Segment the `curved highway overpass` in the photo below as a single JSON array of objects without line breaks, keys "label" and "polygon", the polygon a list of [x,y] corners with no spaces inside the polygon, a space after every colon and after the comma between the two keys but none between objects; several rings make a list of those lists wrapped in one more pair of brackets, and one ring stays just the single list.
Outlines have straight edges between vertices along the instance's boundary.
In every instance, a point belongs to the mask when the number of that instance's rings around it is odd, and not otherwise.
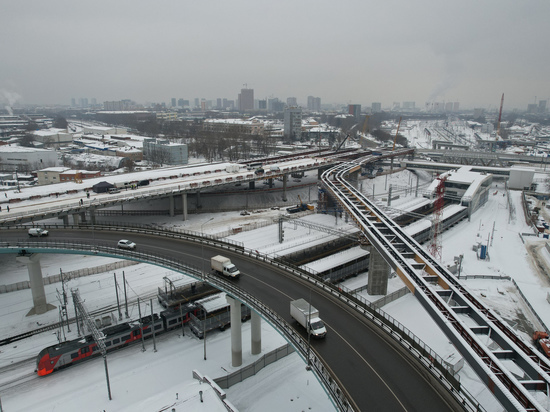
[{"label": "curved highway overpass", "polygon": [[[201,267],[209,268],[208,260],[223,249],[240,268],[242,275],[238,281],[230,282],[210,274],[205,274],[206,281],[224,290],[250,306],[281,331],[303,356],[305,337],[302,330],[293,328],[289,312],[289,302],[300,297],[308,298],[319,310],[328,328],[327,339],[310,342],[315,360],[313,369],[337,406],[340,410],[413,411],[428,411],[461,410],[469,406],[466,400],[456,401],[457,393],[438,372],[422,363],[419,356],[414,355],[398,343],[400,339],[388,330],[375,325],[356,301],[344,294],[338,294],[338,289],[332,286],[308,282],[306,277],[290,274],[288,269],[269,262],[267,258],[221,242],[197,238],[193,240],[172,232],[146,231],[142,229],[97,227],[93,230],[64,228],[51,230],[49,239],[28,240],[24,229],[1,230],[0,253],[16,253],[24,249],[29,253],[70,253],[93,254],[131,259],[166,267],[199,278]],[[122,237],[130,238],[138,244],[137,252],[116,250],[116,242]],[[318,372],[324,371],[325,377]]]}]

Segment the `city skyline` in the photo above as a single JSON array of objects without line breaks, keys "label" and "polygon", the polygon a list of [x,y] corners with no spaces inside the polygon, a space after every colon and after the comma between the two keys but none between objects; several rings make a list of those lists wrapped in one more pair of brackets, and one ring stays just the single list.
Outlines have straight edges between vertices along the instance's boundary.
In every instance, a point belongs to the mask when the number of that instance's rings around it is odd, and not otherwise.
[{"label": "city skyline", "polygon": [[550,98],[550,88],[546,71],[550,58],[545,49],[550,27],[545,21],[550,12],[550,3],[539,0],[526,3],[490,0],[481,3],[470,0],[452,4],[426,0],[411,4],[392,1],[377,5],[351,0],[337,5],[326,1],[283,2],[262,4],[248,0],[210,4],[172,1],[161,5],[141,1],[97,2],[66,7],[66,3],[56,0],[4,4],[0,16],[0,32],[5,40],[0,47],[0,104],[69,104],[72,98],[96,98],[98,103],[126,99],[142,102],[169,102],[172,97],[191,99],[200,96],[208,99],[225,98],[235,101],[241,88],[254,89],[254,95],[261,99],[276,97],[283,101],[294,96],[304,106],[308,96],[319,96],[324,104],[370,104],[377,101],[387,108],[394,102],[415,102],[418,108],[429,102],[460,102],[461,108],[485,107],[492,110],[499,106],[501,94],[505,94],[504,110],[525,110],[527,106]]}]

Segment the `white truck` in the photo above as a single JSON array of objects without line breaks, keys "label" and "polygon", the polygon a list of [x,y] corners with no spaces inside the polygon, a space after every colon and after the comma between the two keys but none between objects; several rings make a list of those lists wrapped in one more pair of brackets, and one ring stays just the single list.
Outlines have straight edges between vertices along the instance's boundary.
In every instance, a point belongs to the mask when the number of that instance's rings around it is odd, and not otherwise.
[{"label": "white truck", "polygon": [[290,316],[306,329],[309,334],[316,338],[324,338],[327,331],[325,326],[319,315],[319,311],[304,299],[302,298],[290,302]]},{"label": "white truck", "polygon": [[218,273],[232,278],[239,278],[240,272],[234,264],[232,264],[230,259],[220,255],[218,255],[211,258],[211,268]]}]

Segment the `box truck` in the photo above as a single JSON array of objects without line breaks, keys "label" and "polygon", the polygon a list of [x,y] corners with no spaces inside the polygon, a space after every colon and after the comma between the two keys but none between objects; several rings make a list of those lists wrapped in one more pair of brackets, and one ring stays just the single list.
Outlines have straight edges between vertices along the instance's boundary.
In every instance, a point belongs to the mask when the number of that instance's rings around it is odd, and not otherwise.
[{"label": "box truck", "polygon": [[326,328],[319,316],[319,311],[304,299],[299,299],[290,302],[290,316],[306,329],[306,331],[316,338],[324,338],[326,334]]},{"label": "box truck", "polygon": [[230,259],[220,255],[218,255],[211,258],[211,267],[216,273],[224,275],[233,278],[239,278],[240,272],[234,264],[232,264]]}]

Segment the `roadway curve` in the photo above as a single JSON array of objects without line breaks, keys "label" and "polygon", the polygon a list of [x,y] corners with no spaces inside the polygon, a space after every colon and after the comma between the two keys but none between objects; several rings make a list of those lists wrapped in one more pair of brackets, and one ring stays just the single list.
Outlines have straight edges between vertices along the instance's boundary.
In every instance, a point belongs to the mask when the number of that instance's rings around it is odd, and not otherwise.
[{"label": "roadway curve", "polygon": [[[360,411],[434,411],[457,410],[456,404],[451,406],[438,392],[443,389],[432,387],[423,376],[426,372],[423,367],[415,363],[411,364],[404,356],[379,335],[380,331],[366,319],[299,280],[269,265],[250,258],[224,251],[241,270],[242,276],[237,282],[240,288],[259,299],[288,322],[293,324],[289,312],[289,302],[300,297],[311,300],[312,304],[319,309],[328,329],[327,336],[324,340],[312,341],[312,347],[338,378]],[[220,253],[218,249],[179,239],[166,238],[147,234],[123,233],[114,231],[51,229],[49,239],[32,239],[40,241],[76,241],[91,244],[115,245],[120,238],[129,238],[137,243],[139,251],[185,261],[189,265],[208,269],[210,256]],[[26,239],[26,230],[7,230],[1,232],[1,240],[11,243],[18,240]]]}]

